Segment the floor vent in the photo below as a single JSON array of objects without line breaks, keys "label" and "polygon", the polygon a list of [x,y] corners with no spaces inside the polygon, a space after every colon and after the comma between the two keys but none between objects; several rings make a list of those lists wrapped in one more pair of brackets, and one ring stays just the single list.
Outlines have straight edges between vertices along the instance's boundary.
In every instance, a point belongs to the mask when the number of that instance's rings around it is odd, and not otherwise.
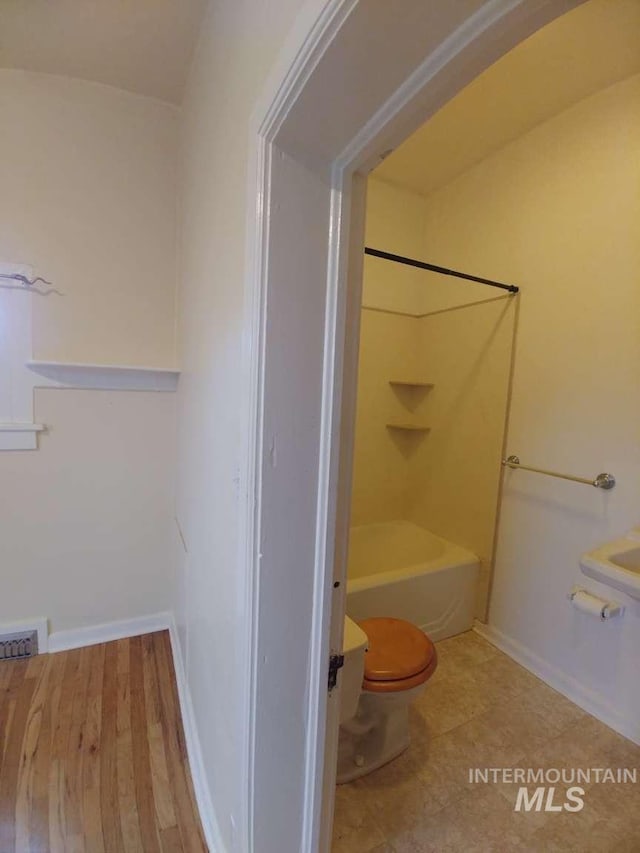
[{"label": "floor vent", "polygon": [[0,661],[5,660],[16,660],[28,658],[35,656],[38,652],[38,639],[37,630],[32,630],[0,635]]}]

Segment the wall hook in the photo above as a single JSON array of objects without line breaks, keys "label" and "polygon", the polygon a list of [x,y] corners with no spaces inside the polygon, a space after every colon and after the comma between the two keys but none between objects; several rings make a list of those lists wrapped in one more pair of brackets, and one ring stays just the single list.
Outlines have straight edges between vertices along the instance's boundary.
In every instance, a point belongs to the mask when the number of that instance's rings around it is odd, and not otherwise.
[{"label": "wall hook", "polygon": [[[62,292],[56,289],[51,282],[40,276],[30,279],[26,275],[19,273],[8,274],[4,273],[0,273],[0,279],[17,282],[21,287],[45,296],[54,293],[58,295],[63,295]],[[39,282],[47,286],[47,289],[41,289],[35,286]],[[0,286],[11,287],[11,285],[2,285],[0,282]]]}]

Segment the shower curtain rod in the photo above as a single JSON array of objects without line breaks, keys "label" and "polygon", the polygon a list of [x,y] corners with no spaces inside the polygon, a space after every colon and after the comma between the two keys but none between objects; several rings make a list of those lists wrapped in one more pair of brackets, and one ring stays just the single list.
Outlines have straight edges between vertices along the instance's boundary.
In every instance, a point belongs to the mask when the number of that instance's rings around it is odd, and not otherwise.
[{"label": "shower curtain rod", "polygon": [[519,287],[468,274],[410,258],[376,249],[365,247],[364,252],[365,254],[398,263],[418,268],[475,282],[506,290],[514,294],[519,292]]}]

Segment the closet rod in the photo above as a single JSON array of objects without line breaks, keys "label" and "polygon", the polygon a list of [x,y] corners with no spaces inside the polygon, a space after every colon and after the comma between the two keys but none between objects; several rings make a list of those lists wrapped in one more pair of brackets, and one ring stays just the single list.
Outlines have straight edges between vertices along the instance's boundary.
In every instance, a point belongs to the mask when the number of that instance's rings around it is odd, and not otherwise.
[{"label": "closet rod", "polygon": [[509,291],[511,293],[519,293],[519,287],[468,274],[410,258],[376,249],[365,247],[364,252],[365,254],[398,263],[414,267],[487,285]]}]

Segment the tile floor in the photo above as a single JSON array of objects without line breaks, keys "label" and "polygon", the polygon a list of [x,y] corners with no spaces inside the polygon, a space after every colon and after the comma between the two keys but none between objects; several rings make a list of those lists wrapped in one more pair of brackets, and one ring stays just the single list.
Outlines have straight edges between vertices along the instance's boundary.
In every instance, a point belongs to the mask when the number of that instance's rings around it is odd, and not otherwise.
[{"label": "tile floor", "polygon": [[[640,748],[602,724],[528,672],[472,631],[438,643],[439,667],[411,715],[412,747],[395,761],[364,778],[337,788],[332,853],[515,853],[521,851],[536,853],[640,853]],[[514,807],[518,784],[472,784],[468,777],[470,767],[539,768],[637,768],[638,784],[593,784],[585,786],[584,807],[580,812],[515,812]],[[567,785],[560,785],[555,802],[562,802]]]}]

